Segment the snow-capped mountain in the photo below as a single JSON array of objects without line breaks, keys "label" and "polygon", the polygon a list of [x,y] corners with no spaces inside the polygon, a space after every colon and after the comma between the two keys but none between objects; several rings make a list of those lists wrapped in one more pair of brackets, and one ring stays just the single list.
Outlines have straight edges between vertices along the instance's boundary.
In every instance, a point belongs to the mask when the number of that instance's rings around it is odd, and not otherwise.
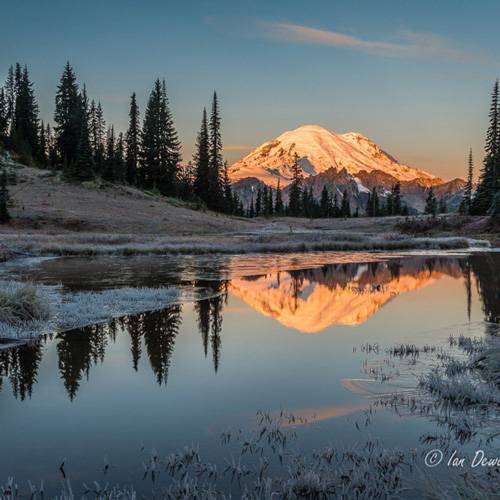
[{"label": "snow-capped mountain", "polygon": [[[291,166],[297,156],[303,171],[306,185],[313,188],[314,195],[318,197],[325,183],[332,192],[336,191],[340,194],[347,189],[351,198],[351,205],[363,210],[369,192],[375,187],[382,199],[395,183],[399,181],[408,206],[415,211],[421,211],[425,204],[426,189],[433,186],[437,192],[441,192],[452,210],[459,204],[464,183],[461,179],[445,182],[438,177],[425,171],[400,163],[373,142],[361,134],[353,132],[337,134],[317,125],[304,125],[294,130],[285,132],[275,139],[259,146],[246,156],[232,165],[230,175],[237,193],[247,204],[258,185],[263,183],[275,188],[279,179],[282,188],[291,183]],[[287,192],[285,188],[284,195],[286,201]]]},{"label": "snow-capped mountain", "polygon": [[332,168],[338,171],[345,169],[350,175],[355,176],[361,171],[369,173],[376,170],[387,174],[401,181],[409,181],[417,179],[440,181],[436,176],[400,163],[367,138],[361,134],[352,132],[341,134],[336,134],[318,125],[304,125],[294,130],[285,132],[275,139],[265,143],[258,147],[231,167],[230,174],[234,181],[249,177],[255,177],[270,185],[275,185],[279,176],[282,185],[288,184],[291,179],[290,167],[296,154],[299,158],[299,162],[305,175],[316,175]]}]

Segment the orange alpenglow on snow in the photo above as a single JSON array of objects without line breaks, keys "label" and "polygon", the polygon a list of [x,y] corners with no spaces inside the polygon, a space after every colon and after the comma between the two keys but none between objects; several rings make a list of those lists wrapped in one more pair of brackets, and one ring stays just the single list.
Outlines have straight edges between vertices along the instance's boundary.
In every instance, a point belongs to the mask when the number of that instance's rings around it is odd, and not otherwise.
[{"label": "orange alpenglow on snow", "polygon": [[254,177],[274,187],[279,177],[282,186],[287,185],[291,179],[291,172],[290,168],[296,155],[306,177],[324,172],[331,168],[339,171],[346,169],[349,174],[354,176],[362,171],[369,173],[375,171],[379,171],[390,175],[400,181],[410,181],[418,179],[438,184],[444,181],[425,171],[402,164],[370,140],[361,134],[353,132],[338,134],[332,132],[318,125],[305,125],[293,130],[285,132],[275,139],[259,146],[242,159],[233,164],[230,170],[230,177],[234,182],[245,178]]}]

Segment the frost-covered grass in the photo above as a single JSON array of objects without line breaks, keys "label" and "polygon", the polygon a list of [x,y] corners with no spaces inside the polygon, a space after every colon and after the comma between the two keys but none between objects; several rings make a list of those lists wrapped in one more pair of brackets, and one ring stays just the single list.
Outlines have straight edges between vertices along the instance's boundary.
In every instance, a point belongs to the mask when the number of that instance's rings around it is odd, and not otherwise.
[{"label": "frost-covered grass", "polygon": [[174,288],[121,288],[96,292],[63,293],[56,287],[39,286],[14,282],[2,282],[0,293],[0,338],[15,339],[28,339],[53,331],[64,331],[106,321],[120,316],[154,310],[163,308],[179,299],[179,291]]},{"label": "frost-covered grass", "polygon": [[464,408],[473,405],[486,405],[491,404],[500,405],[500,393],[496,387],[489,383],[484,381],[470,373],[466,374],[460,373],[453,373],[448,376],[449,370],[443,370],[436,368],[420,378],[419,383],[420,387],[426,390],[430,393],[439,397],[441,401],[448,402],[459,408]]},{"label": "frost-covered grass", "polygon": [[418,238],[397,234],[369,235],[361,233],[336,232],[331,232],[276,234],[257,234],[224,235],[201,238],[181,238],[141,236],[123,234],[69,233],[52,235],[35,233],[29,234],[7,234],[2,236],[13,252],[17,252],[34,255],[128,255],[151,254],[219,254],[307,252],[312,251],[360,251],[429,249],[441,250],[469,248],[472,243],[470,239],[458,237],[434,238]]},{"label": "frost-covered grass", "polygon": [[47,320],[50,315],[50,306],[47,296],[33,285],[29,283],[21,283],[9,281],[0,281],[0,323],[4,323],[13,325],[21,323]]},{"label": "frost-covered grass", "polygon": [[441,364],[419,378],[419,386],[430,393],[437,396],[442,401],[449,403],[457,408],[464,408],[481,405],[500,405],[500,339],[494,337],[481,339],[462,336],[456,338],[451,336],[449,340],[450,346],[460,348],[465,354],[467,358],[463,359],[447,354],[438,355]]},{"label": "frost-covered grass", "polygon": [[[83,498],[109,499],[151,497],[162,499],[209,499],[232,498],[269,500],[274,499],[307,499],[316,500],[334,498],[367,500],[387,498],[496,498],[499,471],[477,470],[472,478],[451,470],[444,476],[442,470],[423,468],[423,458],[426,448],[419,451],[384,447],[380,441],[370,439],[352,447],[330,446],[304,453],[297,447],[299,438],[294,427],[298,417],[283,412],[279,415],[258,411],[257,424],[253,430],[245,434],[238,430],[228,430],[220,436],[220,446],[231,448],[218,453],[224,457],[223,464],[206,462],[198,446],[187,446],[177,452],[163,456],[155,450],[142,456],[143,482],[125,486],[110,485],[106,477],[109,463],[105,460],[101,479],[92,483],[72,484],[65,470],[65,461],[61,466],[62,486],[57,498],[68,500]],[[40,479],[20,486],[10,477],[0,489],[0,500],[11,500],[28,496],[33,499],[49,498]]]},{"label": "frost-covered grass", "polygon": [[[449,347],[442,345],[427,345],[422,347],[411,344],[397,345],[380,352],[379,346],[361,349],[368,355],[377,357],[383,352],[390,357],[383,359],[366,360],[363,366],[370,377],[382,382],[390,380],[392,392],[388,393],[381,389],[375,405],[385,408],[391,408],[398,414],[415,415],[430,419],[447,432],[438,437],[432,436],[424,437],[422,442],[439,441],[441,448],[450,445],[450,439],[454,439],[460,443],[467,443],[479,435],[487,444],[498,438],[498,424],[500,420],[500,339],[498,335],[487,334],[481,337],[453,336],[449,338]],[[415,376],[418,382],[414,385]],[[490,327],[489,332],[495,331]]]}]

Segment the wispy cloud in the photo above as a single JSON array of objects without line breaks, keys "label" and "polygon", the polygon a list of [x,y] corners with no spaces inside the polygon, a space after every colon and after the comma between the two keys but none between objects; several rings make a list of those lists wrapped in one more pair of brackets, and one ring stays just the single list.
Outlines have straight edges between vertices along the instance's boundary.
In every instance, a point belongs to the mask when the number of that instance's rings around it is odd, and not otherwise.
[{"label": "wispy cloud", "polygon": [[400,33],[392,40],[371,40],[334,31],[324,30],[292,23],[261,22],[260,26],[265,34],[273,38],[289,42],[331,46],[354,50],[380,56],[404,58],[430,58],[462,63],[485,63],[489,58],[462,49],[455,46],[448,40],[441,36],[430,33],[421,33],[406,31]]}]

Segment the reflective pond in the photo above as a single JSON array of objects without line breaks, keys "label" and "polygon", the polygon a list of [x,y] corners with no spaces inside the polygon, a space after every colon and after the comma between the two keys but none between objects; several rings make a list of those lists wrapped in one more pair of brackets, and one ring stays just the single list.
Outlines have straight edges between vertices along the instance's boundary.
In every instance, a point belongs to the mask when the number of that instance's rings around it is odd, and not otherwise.
[{"label": "reflective pond", "polygon": [[[391,410],[379,411],[364,430],[356,427],[374,394],[383,389],[381,384],[362,383],[373,380],[373,367],[368,368],[366,344],[388,347],[397,344],[446,346],[450,335],[464,334],[487,335],[500,318],[500,254],[409,255],[327,254],[209,257],[71,258],[46,260],[4,268],[9,275],[48,284],[60,284],[67,292],[125,286],[190,285],[207,299],[168,306],[164,310],[123,317],[103,324],[46,336],[26,345],[0,350],[0,479],[13,475],[19,481],[45,479],[48,490],[59,483],[61,461],[75,486],[96,479],[120,483],[143,480],[142,454],[154,448],[164,455],[191,443],[198,443],[206,459],[221,462],[220,434],[228,428],[245,429],[252,426],[258,409],[277,413],[283,409],[308,419],[306,424],[297,426],[301,447],[312,449],[331,443],[350,445],[369,435],[382,440],[386,446],[416,447],[421,436],[436,426],[430,419],[397,415]],[[398,381],[399,386],[415,386],[414,373]],[[103,479],[103,457],[112,464]]]}]

